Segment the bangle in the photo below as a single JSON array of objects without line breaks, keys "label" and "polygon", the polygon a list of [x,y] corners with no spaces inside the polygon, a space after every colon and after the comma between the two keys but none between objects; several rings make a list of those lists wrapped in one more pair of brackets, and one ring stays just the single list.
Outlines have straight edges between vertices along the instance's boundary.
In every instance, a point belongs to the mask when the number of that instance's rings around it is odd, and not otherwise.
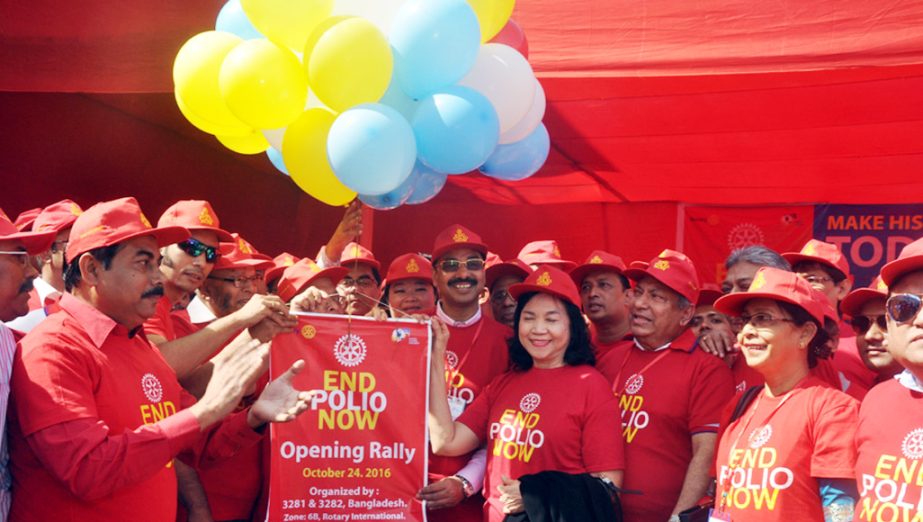
[{"label": "bangle", "polygon": [[456,474],[449,477],[450,478],[458,480],[462,484],[463,492],[466,498],[470,497],[475,494],[473,486],[465,477]]}]

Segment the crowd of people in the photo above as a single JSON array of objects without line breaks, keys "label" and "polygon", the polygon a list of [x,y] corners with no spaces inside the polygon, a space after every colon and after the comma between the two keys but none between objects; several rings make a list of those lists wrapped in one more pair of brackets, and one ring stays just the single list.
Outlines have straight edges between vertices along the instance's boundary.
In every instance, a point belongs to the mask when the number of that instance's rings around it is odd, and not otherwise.
[{"label": "crowd of people", "polygon": [[498,259],[475,231],[451,225],[434,238],[432,250],[399,255],[386,268],[359,242],[362,208],[355,202],[313,260],[284,253],[272,258],[221,226],[217,213],[206,200],[177,201],[152,225],[132,197],[81,207],[68,199],[9,219],[0,212],[0,415],[0,520],[262,521],[266,518],[269,457],[268,422],[288,422],[305,410],[311,392],[293,388],[292,376],[307,369],[301,360],[272,382],[267,371],[272,338],[297,326],[297,311],[431,320],[433,343],[428,426],[431,442],[428,484],[417,493],[432,521],[554,520],[563,511],[578,520],[674,521],[705,513],[703,520],[776,521],[923,520],[923,417],[914,407],[923,395],[923,238],[907,245],[868,288],[853,289],[849,265],[835,245],[812,239],[798,252],[779,253],[759,244],[732,252],[726,260],[727,275],[721,286],[701,282],[692,259],[668,248],[651,260],[626,263],[618,255],[596,249],[581,264],[565,259],[553,239],[528,242],[514,259]]}]

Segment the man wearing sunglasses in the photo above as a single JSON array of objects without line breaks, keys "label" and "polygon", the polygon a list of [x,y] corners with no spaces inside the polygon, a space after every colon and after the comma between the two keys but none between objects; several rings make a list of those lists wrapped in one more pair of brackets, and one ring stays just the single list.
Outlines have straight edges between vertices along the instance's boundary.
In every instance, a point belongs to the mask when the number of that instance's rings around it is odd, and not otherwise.
[{"label": "man wearing sunglasses", "polygon": [[888,286],[888,296],[885,307],[887,319],[888,350],[897,362],[906,369],[895,378],[875,386],[867,395],[861,405],[856,440],[857,453],[856,476],[860,499],[856,507],[857,520],[919,520],[923,514],[923,488],[920,481],[920,465],[923,458],[923,298],[923,239],[918,239],[905,247],[897,259],[883,266],[880,279]]},{"label": "man wearing sunglasses", "polygon": [[[432,253],[434,271],[433,280],[439,295],[435,314],[447,325],[450,334],[446,354],[446,376],[449,402],[453,418],[457,418],[492,379],[508,368],[508,352],[506,341],[512,333],[509,328],[482,314],[479,298],[485,286],[485,261],[488,249],[480,237],[462,225],[451,225],[436,236]],[[484,497],[480,494],[486,469],[486,451],[481,450],[455,457],[429,456],[430,484],[418,492],[418,498],[427,502],[429,520],[436,522],[480,522],[483,518]]]},{"label": "man wearing sunglasses", "polygon": [[897,362],[888,350],[888,327],[885,307],[888,295],[887,285],[878,276],[874,279],[869,287],[854,290],[841,302],[841,309],[852,318],[849,322],[856,335],[856,342],[859,355],[866,367],[877,374],[876,384],[890,379],[903,370],[902,366]]}]

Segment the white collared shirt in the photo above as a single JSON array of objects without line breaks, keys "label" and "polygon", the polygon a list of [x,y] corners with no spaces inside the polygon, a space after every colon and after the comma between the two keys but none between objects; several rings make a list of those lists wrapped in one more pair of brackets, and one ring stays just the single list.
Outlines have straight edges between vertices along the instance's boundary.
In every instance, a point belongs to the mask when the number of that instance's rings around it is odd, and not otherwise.
[{"label": "white collared shirt", "polygon": [[901,385],[913,391],[923,393],[923,382],[916,378],[916,376],[908,370],[905,369],[904,371],[894,376]]},{"label": "white collared shirt", "polygon": [[455,320],[455,319],[448,316],[443,310],[441,301],[437,303],[436,310],[436,316],[445,323],[454,327],[462,328],[466,328],[476,324],[482,317],[482,313],[480,305],[477,309],[474,315],[467,319],[462,321]]},{"label": "white collared shirt", "polygon": [[197,294],[190,302],[186,309],[191,323],[196,324],[209,323],[218,318],[207,305],[206,305]]}]

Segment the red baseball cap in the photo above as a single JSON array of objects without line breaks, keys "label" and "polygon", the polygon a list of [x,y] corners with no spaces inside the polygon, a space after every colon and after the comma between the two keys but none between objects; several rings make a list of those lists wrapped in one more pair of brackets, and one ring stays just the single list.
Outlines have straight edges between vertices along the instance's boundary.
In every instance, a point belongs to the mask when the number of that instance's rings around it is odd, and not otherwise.
[{"label": "red baseball cap", "polygon": [[281,277],[284,270],[299,261],[299,258],[287,252],[284,252],[276,256],[273,260],[273,268],[267,270],[264,276],[264,282],[267,284]]},{"label": "red baseball cap", "polygon": [[524,280],[527,276],[533,272],[531,267],[517,258],[508,261],[496,263],[486,268],[486,287],[491,288],[496,281],[506,276],[513,276],[518,277]]},{"label": "red baseball cap", "polygon": [[891,287],[897,279],[906,274],[913,271],[923,270],[923,238],[914,241],[903,248],[897,259],[884,265],[881,271],[881,277],[885,284]]},{"label": "red baseball cap", "polygon": [[313,281],[325,277],[329,277],[335,286],[348,272],[347,268],[340,266],[334,266],[323,269],[309,258],[304,258],[285,269],[278,285],[277,295],[284,301],[289,301],[309,286]]},{"label": "red baseball cap", "polygon": [[204,230],[211,231],[217,234],[219,242],[230,242],[234,240],[231,234],[220,227],[220,222],[209,202],[202,200],[182,200],[176,202],[163,212],[158,222],[158,227],[171,226],[181,226],[189,230]]},{"label": "red baseball cap", "polygon": [[436,236],[432,253],[432,258],[434,262],[447,252],[456,248],[469,248],[479,252],[486,257],[488,250],[487,246],[483,242],[480,236],[469,229],[461,225],[456,224],[448,227],[441,232]]},{"label": "red baseball cap", "polygon": [[552,266],[542,266],[527,277],[524,282],[512,285],[508,291],[513,298],[518,299],[522,294],[530,292],[538,292],[550,294],[569,302],[579,308],[581,304],[579,292],[575,284],[566,272]]},{"label": "red baseball cap", "polygon": [[847,277],[851,276],[848,261],[836,245],[814,239],[810,239],[798,253],[790,252],[781,254],[783,258],[793,266],[800,262],[812,262],[819,263],[834,268],[842,273]]},{"label": "red baseball cap", "polygon": [[273,263],[272,259],[265,255],[259,253],[251,244],[241,237],[236,233],[232,233],[233,242],[223,242],[219,244],[220,256],[216,262],[213,270],[248,268],[252,267],[258,270],[265,270],[273,267]]},{"label": "red baseball cap", "polygon": [[370,250],[355,242],[351,242],[345,247],[340,260],[340,265],[344,266],[362,263],[372,266],[376,270],[380,270],[381,266],[379,261],[375,259],[374,255]]},{"label": "red baseball cap", "polygon": [[584,278],[591,273],[595,271],[613,271],[619,274],[624,274],[627,268],[623,260],[619,256],[600,250],[594,250],[587,258],[584,263],[571,270],[570,274],[575,283],[579,286]]},{"label": "red baseball cap", "polygon": [[21,231],[26,231],[31,230],[31,227],[39,213],[42,211],[42,208],[34,208],[22,212],[18,215],[13,223]]},{"label": "red baseball cap", "polygon": [[725,295],[717,300],[714,305],[720,312],[730,315],[739,316],[747,302],[754,299],[763,298],[790,303],[800,307],[809,313],[819,324],[823,325],[825,314],[825,305],[829,307],[829,301],[806,281],[795,273],[770,267],[761,267],[757,272],[748,290],[744,292]]},{"label": "red baseball cap", "polygon": [[[114,245],[140,236],[154,236],[159,247],[183,241],[189,237],[188,229],[177,226],[170,226],[153,228],[134,197],[126,197],[113,200],[97,203],[78,216],[72,226],[66,251],[66,259],[70,262],[77,259],[80,255],[94,249]],[[50,232],[53,238],[56,232]]]},{"label": "red baseball cap", "polygon": [[382,283],[382,287],[398,281],[410,279],[421,279],[432,282],[433,276],[433,270],[432,265],[428,259],[416,253],[408,253],[397,257],[393,260],[389,266],[385,280]]},{"label": "red baseball cap", "polygon": [[0,240],[6,240],[15,241],[21,243],[26,250],[28,254],[33,255],[43,252],[49,249],[55,238],[56,232],[34,232],[20,231],[2,210],[0,210]]},{"label": "red baseball cap", "polygon": [[840,305],[843,312],[851,316],[858,315],[865,303],[873,299],[887,299],[888,295],[888,287],[878,275],[867,288],[860,288],[852,291],[841,301]]},{"label": "red baseball cap", "polygon": [[37,216],[33,224],[33,230],[42,232],[47,231],[53,231],[57,234],[71,226],[83,212],[80,206],[68,199],[66,199],[47,206]]},{"label": "red baseball cap", "polygon": [[629,268],[623,274],[637,282],[647,276],[650,276],[687,299],[692,303],[697,303],[700,290],[700,284],[696,269],[692,261],[683,253],[665,248],[660,254],[645,265],[640,262],[633,262]]},{"label": "red baseball cap", "polygon": [[715,301],[723,295],[723,293],[718,285],[713,283],[705,283],[700,290],[699,298],[695,306],[707,306],[714,305]]},{"label": "red baseball cap", "polygon": [[555,240],[539,240],[527,243],[520,251],[517,258],[530,266],[543,265],[554,265],[568,272],[574,269],[577,265],[575,262],[563,259],[558,245]]}]

